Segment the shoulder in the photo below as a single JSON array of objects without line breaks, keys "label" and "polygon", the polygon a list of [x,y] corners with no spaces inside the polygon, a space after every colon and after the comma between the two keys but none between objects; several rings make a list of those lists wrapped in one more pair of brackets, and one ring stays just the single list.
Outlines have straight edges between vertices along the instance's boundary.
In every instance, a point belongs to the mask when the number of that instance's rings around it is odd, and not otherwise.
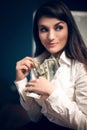
[{"label": "shoulder", "polygon": [[87,71],[84,64],[78,61],[75,61],[74,64],[75,76],[78,78],[76,79],[83,78],[84,78],[85,75],[87,78]]},{"label": "shoulder", "polygon": [[85,66],[84,64],[76,60],[75,62],[74,60],[74,64],[77,71],[79,70],[80,71],[84,71],[82,70],[86,71]]}]

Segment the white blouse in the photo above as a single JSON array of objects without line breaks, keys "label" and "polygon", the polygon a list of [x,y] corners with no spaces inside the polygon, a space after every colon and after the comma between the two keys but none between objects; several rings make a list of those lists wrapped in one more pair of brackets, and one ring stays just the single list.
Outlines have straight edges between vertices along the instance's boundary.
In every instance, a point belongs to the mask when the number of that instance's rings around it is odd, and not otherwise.
[{"label": "white blouse", "polygon": [[[20,100],[21,104],[28,113],[29,114],[29,118],[33,121],[38,121],[40,118],[42,114],[47,117],[50,121],[55,123],[56,124],[67,127],[72,128],[78,130],[87,130],[87,72],[85,69],[83,64],[78,62],[79,61],[72,61],[68,58],[65,56],[65,52],[64,51],[60,57],[59,62],[60,66],[51,82],[55,85],[56,85],[56,88],[49,97],[41,96],[39,99],[26,96],[26,94],[24,91],[25,86],[27,83],[27,78],[24,79],[20,81],[15,81],[15,85],[17,86],[18,91],[20,95]],[[40,60],[44,57],[42,55],[40,56],[35,59]]]}]

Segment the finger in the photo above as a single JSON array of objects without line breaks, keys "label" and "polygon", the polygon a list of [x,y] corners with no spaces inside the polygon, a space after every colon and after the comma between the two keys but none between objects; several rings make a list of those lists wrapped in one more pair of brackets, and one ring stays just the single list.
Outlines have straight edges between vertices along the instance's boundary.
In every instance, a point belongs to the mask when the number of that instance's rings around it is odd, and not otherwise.
[{"label": "finger", "polygon": [[33,58],[29,57],[25,57],[24,60],[30,61],[30,62],[33,68],[34,66],[35,68],[35,64]]},{"label": "finger", "polygon": [[35,66],[32,58],[28,57],[25,57],[25,58],[17,62],[17,66],[26,65],[28,67],[34,67]]},{"label": "finger", "polygon": [[32,84],[26,84],[26,87],[32,87],[30,86],[34,87],[36,85]]},{"label": "finger", "polygon": [[33,58],[27,56],[25,57],[20,61],[25,60],[31,60],[29,61],[33,62]]},{"label": "finger", "polygon": [[32,79],[27,83],[36,83],[38,79],[34,79],[33,81]]},{"label": "finger", "polygon": [[30,68],[30,67],[34,67],[34,63],[32,61],[28,60],[23,60],[25,61],[21,61],[19,65],[25,65]]},{"label": "finger", "polygon": [[26,85],[27,87],[32,86],[33,86],[34,88],[35,84],[34,82],[28,82]]},{"label": "finger", "polygon": [[34,91],[34,87],[32,86],[27,87],[25,88],[25,92],[33,92]]}]

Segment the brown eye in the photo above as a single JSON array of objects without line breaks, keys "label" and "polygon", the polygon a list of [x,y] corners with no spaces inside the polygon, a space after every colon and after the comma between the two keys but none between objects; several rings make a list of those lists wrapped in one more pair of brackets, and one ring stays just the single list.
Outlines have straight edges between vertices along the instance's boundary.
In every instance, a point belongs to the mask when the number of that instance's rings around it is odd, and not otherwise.
[{"label": "brown eye", "polygon": [[63,26],[59,25],[56,27],[56,30],[60,31],[62,28],[63,30]]},{"label": "brown eye", "polygon": [[38,30],[41,32],[47,32],[49,30],[47,28],[43,27]]}]

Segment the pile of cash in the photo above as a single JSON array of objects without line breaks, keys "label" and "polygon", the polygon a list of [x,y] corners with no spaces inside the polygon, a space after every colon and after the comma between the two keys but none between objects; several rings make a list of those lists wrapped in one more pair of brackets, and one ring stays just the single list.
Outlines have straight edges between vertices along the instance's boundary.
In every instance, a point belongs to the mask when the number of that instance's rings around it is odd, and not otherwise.
[{"label": "pile of cash", "polygon": [[39,78],[37,77],[42,76],[44,77],[50,81],[52,80],[54,75],[55,75],[56,71],[59,67],[59,65],[58,58],[53,57],[55,56],[50,56],[49,58],[45,59],[43,63],[41,64],[38,62],[34,62],[35,66],[35,68],[33,68],[33,73],[34,71],[35,77]]},{"label": "pile of cash", "polygon": [[[34,61],[35,66],[36,67],[32,68],[32,70],[36,78],[40,77],[38,76],[43,76],[44,77],[50,81],[52,80],[56,72],[59,67],[59,63],[58,58],[53,57],[55,56],[50,56],[50,57],[44,60],[44,63],[43,61],[41,65],[39,62]],[[40,95],[32,92],[30,94],[28,91],[27,96],[32,97],[39,99],[40,97]]]}]

